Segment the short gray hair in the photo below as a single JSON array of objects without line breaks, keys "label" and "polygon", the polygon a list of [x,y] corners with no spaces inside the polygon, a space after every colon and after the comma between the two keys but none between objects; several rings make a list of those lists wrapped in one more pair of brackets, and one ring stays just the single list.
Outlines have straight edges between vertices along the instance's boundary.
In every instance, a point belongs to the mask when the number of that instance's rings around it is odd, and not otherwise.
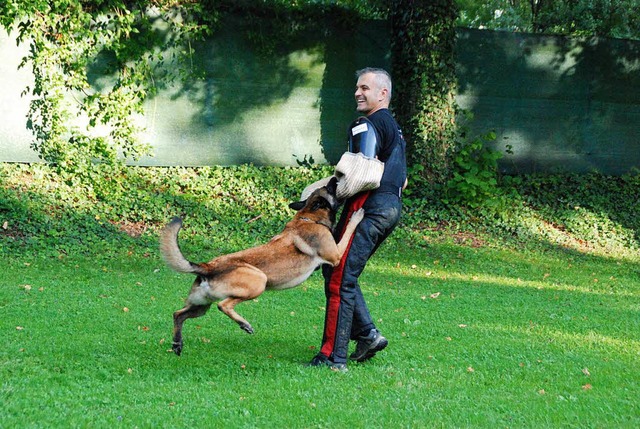
[{"label": "short gray hair", "polygon": [[389,99],[391,99],[392,89],[392,80],[390,75],[385,69],[379,68],[367,67],[356,71],[356,79],[360,78],[362,75],[370,73],[374,74],[376,77],[376,81],[380,87],[388,89]]}]

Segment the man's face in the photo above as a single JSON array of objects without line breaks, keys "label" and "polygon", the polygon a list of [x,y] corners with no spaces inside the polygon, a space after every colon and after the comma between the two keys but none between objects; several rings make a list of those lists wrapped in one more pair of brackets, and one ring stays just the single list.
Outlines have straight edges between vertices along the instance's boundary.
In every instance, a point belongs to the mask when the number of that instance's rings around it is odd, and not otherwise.
[{"label": "man's face", "polygon": [[359,77],[356,85],[355,98],[357,105],[357,111],[368,115],[382,108],[387,107],[385,90],[380,88],[373,73],[366,73]]}]

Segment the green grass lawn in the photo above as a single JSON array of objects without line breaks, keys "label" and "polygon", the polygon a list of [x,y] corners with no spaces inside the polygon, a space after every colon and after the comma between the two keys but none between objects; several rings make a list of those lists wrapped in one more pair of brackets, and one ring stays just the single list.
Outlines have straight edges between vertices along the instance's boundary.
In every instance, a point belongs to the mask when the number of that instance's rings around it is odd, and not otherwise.
[{"label": "green grass lawn", "polygon": [[378,326],[391,344],[370,362],[350,365],[347,373],[304,367],[320,346],[324,316],[324,293],[319,272],[298,288],[265,295],[236,309],[252,323],[257,334],[250,336],[216,310],[184,324],[185,348],[180,358],[171,353],[172,312],[181,307],[194,277],[170,271],[158,257],[156,231],[175,214],[186,214],[180,245],[191,260],[200,260],[267,241],[293,213],[287,206],[304,186],[328,174],[329,169],[257,168],[251,166],[159,169],[131,168],[105,180],[82,186],[57,176],[47,165],[0,164],[0,332],[6,341],[0,352],[0,428],[134,427],[313,428],[640,428],[640,221],[637,215],[638,176],[609,178],[597,175],[529,177],[507,183],[499,211],[450,207],[408,193],[402,225],[381,248],[360,279]]},{"label": "green grass lawn", "polygon": [[305,367],[319,347],[322,333],[324,297],[319,272],[297,289],[264,294],[258,300],[240,305],[237,310],[252,323],[257,333],[250,337],[217,310],[185,323],[185,348],[180,358],[171,353],[172,312],[181,307],[193,277],[169,271],[155,253],[134,252],[90,257],[68,256],[61,258],[20,255],[3,260],[0,284],[0,329],[6,341],[0,352],[0,427],[277,427],[308,428],[527,427],[634,428],[640,426],[640,266],[637,260],[606,258],[553,247],[522,251],[514,249],[457,245],[445,240],[406,244],[394,237],[372,260],[362,277],[362,286],[379,327],[389,340],[389,347],[368,363],[350,364],[348,373]]}]

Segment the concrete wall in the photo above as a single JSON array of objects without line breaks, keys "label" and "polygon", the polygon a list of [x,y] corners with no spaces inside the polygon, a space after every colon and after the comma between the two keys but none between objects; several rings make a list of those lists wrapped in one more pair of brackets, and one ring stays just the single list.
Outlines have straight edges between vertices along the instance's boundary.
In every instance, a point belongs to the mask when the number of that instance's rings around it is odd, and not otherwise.
[{"label": "concrete wall", "polygon": [[[386,23],[370,23],[357,29],[334,32],[304,34],[266,54],[243,35],[242,21],[227,24],[216,37],[199,46],[194,61],[205,69],[204,78],[165,86],[146,105],[144,139],[153,145],[155,157],[142,159],[141,165],[226,165],[251,162],[260,165],[296,165],[296,161],[312,155],[316,162],[335,162],[343,151],[347,124],[356,116],[353,99],[354,71],[367,65],[389,67],[390,57]],[[460,30],[457,51],[459,87],[458,103],[476,118],[470,124],[473,134],[495,130],[498,136],[494,148],[504,150],[509,146],[514,153],[505,155],[500,168],[511,172],[600,171],[607,174],[623,174],[640,165],[640,43],[617,40],[580,40],[486,31]],[[28,99],[19,95],[31,79],[28,69],[15,70],[25,48],[15,46],[14,38],[0,33],[0,161],[33,161],[38,159],[29,147],[31,135],[25,128]]]}]

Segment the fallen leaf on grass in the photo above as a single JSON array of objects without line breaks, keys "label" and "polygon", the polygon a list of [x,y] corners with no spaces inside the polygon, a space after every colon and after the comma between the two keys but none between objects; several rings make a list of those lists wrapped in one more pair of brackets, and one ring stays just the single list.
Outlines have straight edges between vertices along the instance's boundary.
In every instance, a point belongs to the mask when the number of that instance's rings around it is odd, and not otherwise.
[{"label": "fallen leaf on grass", "polygon": [[586,391],[592,389],[592,385],[590,384],[586,384],[582,386],[582,389]]},{"label": "fallen leaf on grass", "polygon": [[24,329],[24,327],[20,326],[16,326],[16,330],[20,331]]},{"label": "fallen leaf on grass", "polygon": [[582,373],[587,376],[590,376],[591,375],[588,369],[589,368],[584,367],[586,368],[582,369]]},{"label": "fallen leaf on grass", "polygon": [[430,295],[430,298],[433,299],[437,299],[440,295],[442,293],[438,292],[436,293],[434,293]]}]

